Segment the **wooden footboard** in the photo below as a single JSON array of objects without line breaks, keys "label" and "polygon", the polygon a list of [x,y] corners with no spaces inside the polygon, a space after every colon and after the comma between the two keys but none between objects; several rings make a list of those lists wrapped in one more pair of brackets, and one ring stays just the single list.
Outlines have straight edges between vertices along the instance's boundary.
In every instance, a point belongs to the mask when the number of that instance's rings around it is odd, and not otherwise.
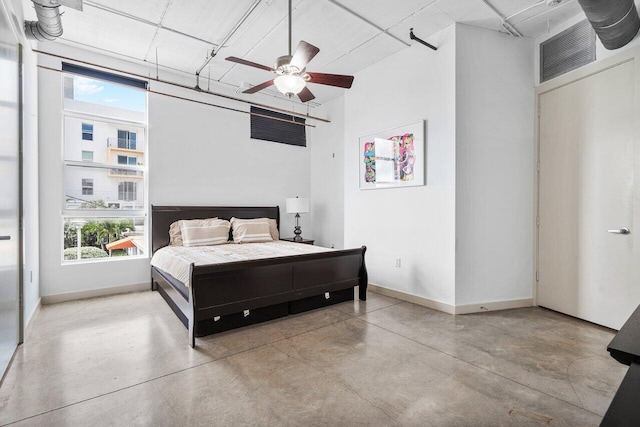
[{"label": "wooden footboard", "polygon": [[356,249],[335,251],[315,254],[220,264],[192,268],[191,276],[189,320],[190,345],[195,346],[195,337],[200,335],[200,322],[241,312],[250,315],[252,310],[351,288],[360,285],[359,299],[366,299],[367,276],[364,255],[366,247]]},{"label": "wooden footboard", "polygon": [[194,348],[196,337],[231,328],[216,329],[215,323],[223,317],[236,316],[254,316],[250,320],[230,322],[241,326],[286,315],[288,311],[283,312],[279,305],[323,295],[352,289],[359,285],[359,299],[366,300],[367,281],[368,277],[364,258],[366,247],[356,249],[335,251],[315,254],[229,263],[191,268],[191,286],[189,290],[188,300],[160,273],[152,266],[152,289],[157,290],[188,329],[190,344]]}]

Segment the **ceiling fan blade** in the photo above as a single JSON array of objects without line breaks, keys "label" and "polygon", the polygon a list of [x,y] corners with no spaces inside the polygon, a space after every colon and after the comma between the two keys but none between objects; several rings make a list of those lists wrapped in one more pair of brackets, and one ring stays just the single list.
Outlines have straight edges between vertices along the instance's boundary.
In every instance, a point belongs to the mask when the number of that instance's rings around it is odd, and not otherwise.
[{"label": "ceiling fan blade", "polygon": [[242,92],[243,93],[252,94],[262,90],[274,84],[274,80],[270,80],[260,84],[252,87]]},{"label": "ceiling fan blade", "polygon": [[239,58],[230,56],[232,57],[227,57],[226,60],[240,64],[249,66],[261,69],[272,72],[275,71],[273,68],[263,65],[249,61]]},{"label": "ceiling fan blade", "polygon": [[315,97],[309,89],[305,86],[298,94],[299,99],[304,103],[313,99],[315,99]]},{"label": "ceiling fan blade", "polygon": [[301,71],[305,68],[308,63],[316,56],[320,49],[306,42],[301,40],[298,45],[294,53],[290,63],[293,66],[297,67]]},{"label": "ceiling fan blade", "polygon": [[344,88],[351,88],[354,78],[353,76],[333,74],[317,73],[309,72],[307,73],[310,77],[309,83],[313,83],[320,84],[339,87]]}]

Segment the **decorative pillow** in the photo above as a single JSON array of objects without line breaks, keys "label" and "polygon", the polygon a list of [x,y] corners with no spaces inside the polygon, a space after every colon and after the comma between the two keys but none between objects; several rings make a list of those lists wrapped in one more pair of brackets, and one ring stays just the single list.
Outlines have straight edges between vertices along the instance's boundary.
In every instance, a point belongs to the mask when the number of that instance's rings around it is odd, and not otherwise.
[{"label": "decorative pillow", "polygon": [[217,245],[228,243],[230,225],[229,221],[217,219],[219,220],[210,220],[208,224],[203,224],[197,220],[181,220],[180,224],[183,246],[188,247],[200,246]]},{"label": "decorative pillow", "polygon": [[[182,246],[183,242],[180,224],[182,220],[179,220],[172,223],[169,228],[169,233],[170,239],[169,246]],[[205,219],[187,220],[190,221],[194,221],[194,224],[204,225],[211,224],[219,219],[216,217],[212,218]]]},{"label": "decorative pillow", "polygon": [[270,223],[267,218],[249,219],[238,219],[234,217],[231,220],[233,239],[234,243],[249,243],[274,241],[273,240],[270,230]]}]

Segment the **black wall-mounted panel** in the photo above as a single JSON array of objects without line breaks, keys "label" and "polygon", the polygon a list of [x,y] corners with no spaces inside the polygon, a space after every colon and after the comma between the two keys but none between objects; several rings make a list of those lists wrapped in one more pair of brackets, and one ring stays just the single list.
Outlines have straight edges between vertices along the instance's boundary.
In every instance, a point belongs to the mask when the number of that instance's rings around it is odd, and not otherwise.
[{"label": "black wall-mounted panel", "polygon": [[[251,106],[251,123],[251,138],[256,139],[287,144],[292,145],[306,147],[306,132],[305,119],[300,118],[278,112]],[[273,117],[284,120],[274,120],[267,117]],[[262,117],[254,114],[259,114],[266,117]]]},{"label": "black wall-mounted panel", "polygon": [[147,89],[147,82],[145,81],[132,78],[120,75],[97,70],[68,63],[62,62],[62,71],[74,74],[107,81],[140,89]]}]

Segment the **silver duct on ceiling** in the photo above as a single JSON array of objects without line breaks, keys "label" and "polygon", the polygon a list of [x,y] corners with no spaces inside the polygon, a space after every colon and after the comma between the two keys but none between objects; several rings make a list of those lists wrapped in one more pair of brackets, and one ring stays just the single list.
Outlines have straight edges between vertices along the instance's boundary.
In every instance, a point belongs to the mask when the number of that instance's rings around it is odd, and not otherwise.
[{"label": "silver duct on ceiling", "polygon": [[609,50],[617,49],[624,46],[634,39],[640,28],[640,19],[633,0],[578,0],[583,10],[605,48]]},{"label": "silver duct on ceiling", "polygon": [[38,20],[36,21],[25,21],[24,26],[26,37],[30,39],[34,39],[42,42],[47,40],[51,41],[61,36],[63,32],[61,21],[61,16],[59,11],[60,3],[54,0],[32,0]]}]

